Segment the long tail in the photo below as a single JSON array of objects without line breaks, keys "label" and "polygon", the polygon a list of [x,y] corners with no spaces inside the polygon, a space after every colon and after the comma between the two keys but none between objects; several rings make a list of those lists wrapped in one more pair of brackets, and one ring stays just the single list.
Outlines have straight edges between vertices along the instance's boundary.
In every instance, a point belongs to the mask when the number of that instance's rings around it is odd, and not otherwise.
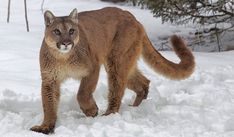
[{"label": "long tail", "polygon": [[171,42],[174,50],[177,55],[180,59],[181,60],[180,63],[177,64],[170,61],[163,57],[152,45],[148,37],[145,37],[144,41],[143,52],[142,50],[143,58],[147,64],[149,64],[154,70],[155,71],[161,74],[166,77],[171,79],[178,80],[184,79],[190,76],[193,72],[195,67],[195,63],[193,54],[191,52],[187,47],[184,41],[179,37],[175,35],[174,34],[171,38]]}]

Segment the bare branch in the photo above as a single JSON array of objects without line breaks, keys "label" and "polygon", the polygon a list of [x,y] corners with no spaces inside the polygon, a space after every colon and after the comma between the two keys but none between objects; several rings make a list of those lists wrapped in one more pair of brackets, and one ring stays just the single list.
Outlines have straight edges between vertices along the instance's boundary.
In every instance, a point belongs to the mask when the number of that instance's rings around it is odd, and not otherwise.
[{"label": "bare branch", "polygon": [[10,19],[10,9],[11,5],[10,7],[11,3],[11,0],[8,0],[8,10],[7,19],[7,23],[9,23]]},{"label": "bare branch", "polygon": [[25,14],[25,18],[26,24],[27,32],[29,32],[29,27],[27,13],[27,5],[26,0],[24,0],[24,6]]},{"label": "bare branch", "polygon": [[42,0],[41,7],[41,11],[43,15],[44,12],[44,4],[45,0]]}]

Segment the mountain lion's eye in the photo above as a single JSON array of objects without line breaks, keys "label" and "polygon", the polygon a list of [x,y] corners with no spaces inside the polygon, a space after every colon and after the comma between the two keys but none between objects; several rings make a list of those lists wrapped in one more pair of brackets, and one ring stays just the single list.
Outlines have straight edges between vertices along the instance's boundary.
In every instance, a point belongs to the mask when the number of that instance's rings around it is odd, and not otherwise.
[{"label": "mountain lion's eye", "polygon": [[70,35],[73,35],[75,30],[74,29],[70,29],[69,32]]},{"label": "mountain lion's eye", "polygon": [[61,35],[61,34],[60,30],[56,29],[53,31],[56,35]]}]

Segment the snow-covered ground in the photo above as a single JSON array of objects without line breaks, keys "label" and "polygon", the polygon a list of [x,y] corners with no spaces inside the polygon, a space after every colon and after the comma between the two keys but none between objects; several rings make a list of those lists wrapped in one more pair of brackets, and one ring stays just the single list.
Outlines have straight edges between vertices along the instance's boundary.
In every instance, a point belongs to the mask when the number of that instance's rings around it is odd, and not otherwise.
[{"label": "snow-covered ground", "polygon": [[[105,111],[107,104],[107,83],[105,71],[102,69],[98,85],[94,95],[100,110],[98,116],[94,118],[85,117],[79,108],[76,98],[79,81],[70,80],[63,84],[61,91],[61,101],[58,114],[58,121],[55,130],[55,134],[49,135],[53,137],[126,137],[234,137],[234,51],[219,53],[195,53],[197,66],[195,72],[189,79],[182,81],[171,81],[155,73],[140,60],[139,65],[141,69],[144,73],[151,81],[149,97],[138,107],[134,108],[128,105],[133,102],[135,95],[130,90],[126,90],[125,94],[119,114],[115,114],[108,116],[101,116]],[[30,29],[30,33],[26,32],[24,21],[23,4],[23,0],[12,0],[12,6],[10,24],[5,23],[6,18],[7,0],[1,0],[0,7],[0,112],[0,137],[40,137],[45,135],[33,132],[29,130],[30,127],[41,123],[43,117],[40,92],[40,83],[41,85],[39,66],[39,51],[44,29],[43,16],[40,10],[40,0],[34,0],[28,1]],[[174,33],[183,34],[189,33],[190,29],[186,28],[171,26],[167,24],[162,25],[159,19],[155,20],[152,16],[149,11],[131,7],[123,6],[118,6],[122,8],[130,10],[145,27],[151,39],[155,40],[159,37],[164,36],[168,36]],[[46,0],[45,4],[45,8],[53,11],[57,15],[67,15],[74,7],[81,11],[95,9],[113,5],[95,0]],[[179,61],[174,52],[161,52],[165,57],[174,61]]]}]

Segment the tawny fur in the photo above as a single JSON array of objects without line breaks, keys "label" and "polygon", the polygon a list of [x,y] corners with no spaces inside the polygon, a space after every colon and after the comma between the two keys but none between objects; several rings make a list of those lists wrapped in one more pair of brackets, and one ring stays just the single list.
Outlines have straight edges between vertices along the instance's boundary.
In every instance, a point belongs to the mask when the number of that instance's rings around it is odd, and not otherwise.
[{"label": "tawny fur", "polygon": [[193,73],[195,65],[194,58],[191,52],[186,46],[185,42],[182,39],[175,35],[174,34],[171,38],[171,42],[174,50],[177,55],[181,60],[179,64],[174,63],[164,58],[158,51],[154,49],[151,43],[148,39],[149,38],[145,38],[144,43],[144,49],[142,53],[143,54],[143,58],[145,61],[147,63],[157,72],[168,78],[178,80],[184,79],[188,77]]},{"label": "tawny fur", "polygon": [[[175,51],[181,60],[180,64],[176,64],[166,59],[158,52],[154,49],[146,34],[144,29],[131,13],[117,8],[105,8],[100,10],[82,12],[78,14],[74,11],[68,16],[64,17],[54,17],[51,12],[45,12],[45,18],[46,30],[40,53],[40,61],[42,81],[42,97],[44,113],[44,120],[42,125],[33,127],[30,129],[37,132],[48,133],[53,132],[57,116],[56,114],[59,100],[60,86],[62,82],[68,78],[81,79],[81,82],[77,96],[77,99],[81,109],[88,116],[96,116],[99,111],[92,94],[96,87],[99,75],[100,67],[103,64],[108,75],[109,96],[108,103],[108,107],[104,115],[118,112],[124,92],[125,88],[133,89],[137,96],[132,106],[138,106],[143,100],[147,98],[150,81],[137,69],[137,59],[142,55],[145,61],[157,72],[171,79],[183,79],[188,77],[192,74],[195,65],[193,56],[191,52],[186,46],[183,40],[177,36],[172,36],[171,40]],[[68,53],[64,54],[59,52],[57,44],[65,41],[68,42],[70,41],[74,44],[72,50]],[[60,36],[54,36],[54,30],[58,28],[62,32]],[[73,35],[69,35],[71,28],[76,29]]]}]

